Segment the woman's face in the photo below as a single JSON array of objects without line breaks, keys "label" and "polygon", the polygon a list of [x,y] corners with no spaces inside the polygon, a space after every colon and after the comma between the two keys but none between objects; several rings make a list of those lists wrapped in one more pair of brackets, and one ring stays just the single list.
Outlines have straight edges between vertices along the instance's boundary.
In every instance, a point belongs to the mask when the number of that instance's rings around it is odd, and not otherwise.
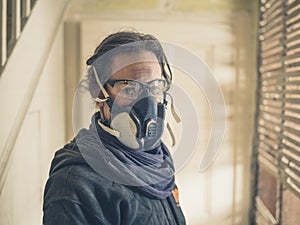
[{"label": "woman's face", "polygon": [[[156,58],[155,54],[149,51],[143,51],[135,53],[126,53],[117,55],[113,57],[112,64],[112,75],[108,80],[134,80],[148,85],[151,81],[163,79],[162,72],[160,65]],[[118,89],[116,85],[113,88],[109,83],[105,86],[107,91],[114,103],[119,107],[123,107],[128,105],[133,101],[121,95],[120,94],[120,89]],[[110,118],[109,106],[105,103],[103,106],[104,110],[105,120]],[[159,95],[156,98],[157,102],[161,102],[163,97]]]}]

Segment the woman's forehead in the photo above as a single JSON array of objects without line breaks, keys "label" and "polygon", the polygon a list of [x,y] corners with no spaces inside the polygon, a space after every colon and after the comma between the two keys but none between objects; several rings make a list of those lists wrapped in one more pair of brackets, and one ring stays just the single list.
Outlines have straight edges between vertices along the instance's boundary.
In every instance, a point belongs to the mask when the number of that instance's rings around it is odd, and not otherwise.
[{"label": "woman's forehead", "polygon": [[161,68],[159,63],[154,53],[147,51],[144,51],[136,53],[125,53],[119,54],[114,56],[112,62],[112,75],[110,79],[143,79],[144,77],[148,77],[161,78]]}]

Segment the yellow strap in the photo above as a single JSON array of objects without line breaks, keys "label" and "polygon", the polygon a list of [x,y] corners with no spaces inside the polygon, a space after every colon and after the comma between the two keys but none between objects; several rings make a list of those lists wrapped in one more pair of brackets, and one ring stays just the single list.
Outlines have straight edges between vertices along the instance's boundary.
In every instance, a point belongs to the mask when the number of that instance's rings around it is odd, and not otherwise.
[{"label": "yellow strap", "polygon": [[174,118],[177,123],[179,123],[181,120],[177,113],[176,114],[175,108],[173,104],[171,104],[171,111]]},{"label": "yellow strap", "polygon": [[100,122],[102,121],[98,120],[98,123],[102,129],[114,136],[118,138],[120,138],[120,132],[117,132],[119,131],[114,130],[107,126]]},{"label": "yellow strap", "polygon": [[167,123],[167,128],[170,134],[172,141],[172,146],[171,147],[175,146],[176,142],[176,139],[174,134],[171,128],[169,123]]}]

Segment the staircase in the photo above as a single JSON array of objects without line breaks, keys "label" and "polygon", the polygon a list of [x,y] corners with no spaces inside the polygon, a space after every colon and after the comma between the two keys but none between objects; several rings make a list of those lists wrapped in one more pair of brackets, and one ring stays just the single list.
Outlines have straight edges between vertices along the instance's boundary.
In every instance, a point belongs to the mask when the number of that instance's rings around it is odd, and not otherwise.
[{"label": "staircase", "polygon": [[37,0],[1,0],[1,22],[0,26],[1,42],[0,49],[1,47],[0,63],[1,61],[0,70],[0,75],[17,41],[20,36],[23,29],[27,21],[31,14],[33,8]]},{"label": "staircase", "polygon": [[[54,146],[50,146],[54,139],[52,133],[62,130],[60,137],[64,139],[63,102],[63,86],[64,82],[63,63],[63,24],[69,0],[0,0],[1,13],[0,26],[1,37],[0,74],[0,103],[1,107],[0,116],[1,120],[0,135],[0,224],[13,225],[41,224],[41,216],[42,192],[48,169],[49,162],[48,157],[53,156],[49,149],[55,150],[64,140],[59,140]],[[60,122],[56,124],[51,122],[56,111]],[[48,128],[49,123],[63,127]]]}]

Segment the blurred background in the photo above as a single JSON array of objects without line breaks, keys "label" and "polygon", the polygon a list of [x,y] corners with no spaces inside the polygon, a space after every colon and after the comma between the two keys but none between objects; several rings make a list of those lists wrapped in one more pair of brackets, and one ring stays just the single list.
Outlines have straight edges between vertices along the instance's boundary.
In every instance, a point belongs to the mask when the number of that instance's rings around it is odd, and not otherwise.
[{"label": "blurred background", "polygon": [[[189,132],[197,132],[199,137],[190,160],[176,175],[181,205],[189,225],[213,225],[282,224],[297,225],[300,220],[300,138],[299,119],[300,105],[300,33],[300,0],[144,0],[1,0],[1,12],[0,119],[0,225],[42,225],[42,211],[43,191],[54,152],[71,140],[74,135],[72,120],[74,95],[79,81],[86,71],[85,62],[104,37],[125,27],[133,28],[141,32],[153,34],[161,41],[175,44],[191,51],[209,66],[223,93],[226,110],[226,131],[217,158],[209,168],[200,172],[200,163],[210,138],[212,119],[208,102],[193,80],[178,69],[174,68],[175,83],[185,92],[197,112],[198,128]],[[82,116],[82,124],[89,120],[88,109],[76,108]],[[173,127],[179,140],[182,135],[180,124]],[[178,96],[174,104],[183,100]]]}]

